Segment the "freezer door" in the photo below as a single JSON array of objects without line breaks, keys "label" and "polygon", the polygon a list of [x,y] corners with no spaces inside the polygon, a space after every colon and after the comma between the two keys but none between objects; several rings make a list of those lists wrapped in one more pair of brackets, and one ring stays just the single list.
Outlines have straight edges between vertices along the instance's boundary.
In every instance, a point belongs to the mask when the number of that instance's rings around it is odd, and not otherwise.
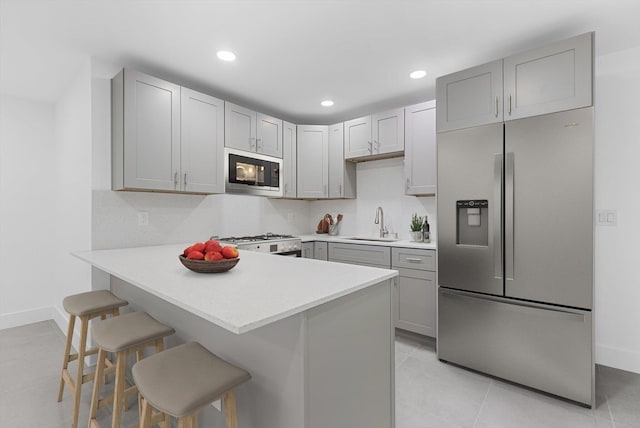
[{"label": "freezer door", "polygon": [[505,296],[579,308],[592,309],[593,303],[593,108],[575,110],[513,121],[505,123]]},{"label": "freezer door", "polygon": [[589,405],[593,405],[594,365],[592,358],[592,312],[583,310],[559,308],[553,306],[517,301],[504,298],[485,296],[440,288],[438,294],[438,358],[451,362]]},{"label": "freezer door", "polygon": [[[439,285],[453,288],[497,295],[502,295],[504,290],[502,279],[503,273],[501,235],[501,215],[502,178],[503,123],[493,124],[441,133],[437,135],[438,169],[438,279]],[[486,207],[470,206],[471,202],[475,203],[486,201]]]}]

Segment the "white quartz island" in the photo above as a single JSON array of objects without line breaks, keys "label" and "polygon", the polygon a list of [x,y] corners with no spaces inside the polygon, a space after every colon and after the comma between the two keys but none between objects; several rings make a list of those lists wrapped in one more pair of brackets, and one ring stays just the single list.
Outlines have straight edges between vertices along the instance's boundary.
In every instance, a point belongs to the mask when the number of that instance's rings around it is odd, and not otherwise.
[{"label": "white quartz island", "polygon": [[[244,428],[298,428],[357,427],[388,428],[394,426],[393,396],[393,322],[391,305],[392,281],[397,271],[242,251],[238,265],[227,273],[201,274],[191,272],[181,265],[178,255],[187,244],[76,252],[75,256],[111,275],[111,291],[130,302],[129,310],[143,310],[176,329],[177,333],[166,341],[168,346],[196,339],[213,352],[251,372],[252,380],[237,389],[239,425]],[[224,416],[212,407],[202,413],[199,426],[224,427]]]}]

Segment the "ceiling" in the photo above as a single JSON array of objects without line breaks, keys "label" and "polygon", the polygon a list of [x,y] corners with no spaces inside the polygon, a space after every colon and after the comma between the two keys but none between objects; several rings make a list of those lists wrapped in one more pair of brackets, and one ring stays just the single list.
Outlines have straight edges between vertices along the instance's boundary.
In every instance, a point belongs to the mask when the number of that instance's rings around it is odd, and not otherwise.
[{"label": "ceiling", "polygon": [[[0,92],[50,103],[56,102],[90,55],[108,63],[133,68],[298,123],[327,124],[388,108],[434,99],[435,77],[588,31],[596,31],[596,56],[640,45],[640,0],[262,0],[209,1],[205,0],[0,0]],[[214,56],[218,49],[230,49],[238,55],[234,63],[223,63]],[[426,69],[427,77],[417,80],[409,79],[408,73],[417,69]],[[320,101],[328,98],[335,101],[333,108],[320,107]]]}]

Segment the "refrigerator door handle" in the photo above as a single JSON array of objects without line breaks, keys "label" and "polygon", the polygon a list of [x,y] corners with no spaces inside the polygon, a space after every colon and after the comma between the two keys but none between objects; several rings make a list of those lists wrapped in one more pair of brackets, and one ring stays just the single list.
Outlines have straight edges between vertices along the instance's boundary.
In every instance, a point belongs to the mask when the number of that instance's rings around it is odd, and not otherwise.
[{"label": "refrigerator door handle", "polygon": [[505,270],[505,276],[507,280],[514,280],[514,173],[514,153],[509,151],[506,155],[505,191]]},{"label": "refrigerator door handle", "polygon": [[493,209],[493,235],[494,257],[494,278],[498,279],[502,279],[503,273],[503,257],[501,233],[502,231],[502,211],[503,177],[503,154],[495,154],[494,159],[494,201],[495,201]]}]

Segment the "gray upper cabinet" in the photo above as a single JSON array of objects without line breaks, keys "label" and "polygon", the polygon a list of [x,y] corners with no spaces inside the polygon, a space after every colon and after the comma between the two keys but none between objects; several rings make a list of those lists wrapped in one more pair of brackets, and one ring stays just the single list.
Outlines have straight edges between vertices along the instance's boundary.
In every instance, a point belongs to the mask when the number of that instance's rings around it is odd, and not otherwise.
[{"label": "gray upper cabinet", "polygon": [[112,81],[112,188],[116,190],[131,189],[169,191],[177,190],[179,167],[180,141],[180,86],[132,70],[124,69]]},{"label": "gray upper cabinet", "polygon": [[515,119],[584,107],[592,105],[592,67],[593,33],[588,33],[553,44],[508,57],[504,59],[504,87],[505,101],[504,114],[505,120]]},{"label": "gray upper cabinet", "polygon": [[300,198],[328,198],[328,127],[321,125],[297,125],[297,157],[298,163],[297,168],[298,172],[297,177],[297,196]]},{"label": "gray upper cabinet", "polygon": [[503,118],[502,111],[503,86],[502,65],[502,59],[437,78],[436,83],[437,132],[441,132],[491,123],[502,122]]},{"label": "gray upper cabinet", "polygon": [[405,180],[405,194],[410,195],[431,195],[436,193],[436,101],[427,102],[405,107],[405,156],[404,160]]},{"label": "gray upper cabinet", "polygon": [[373,141],[372,148],[373,154],[378,155],[403,152],[405,148],[404,121],[404,108],[399,108],[372,115],[371,124],[372,122],[372,135]]},{"label": "gray upper cabinet", "polygon": [[329,126],[329,134],[328,138],[329,150],[329,171],[328,175],[329,185],[328,198],[355,198],[356,190],[356,165],[351,162],[346,162],[344,158],[344,124],[341,123]]},{"label": "gray upper cabinet", "polygon": [[256,146],[256,151],[263,154],[282,158],[283,154],[283,145],[282,141],[283,137],[283,121],[279,119],[265,115],[261,113],[257,113]]},{"label": "gray upper cabinet", "polygon": [[587,33],[540,48],[534,49],[496,61],[440,77],[436,80],[437,132],[441,132],[545,114],[589,106],[593,104],[593,33]]},{"label": "gray upper cabinet", "polygon": [[344,159],[357,159],[366,160],[367,156],[373,159],[397,155],[401,156],[404,150],[404,110],[400,108],[354,119],[344,122]]},{"label": "gray upper cabinet", "polygon": [[223,152],[224,130],[224,101],[186,88],[181,88],[181,125],[180,176],[181,182],[179,187],[182,191],[204,193],[224,193],[224,170],[223,166],[224,158]]},{"label": "gray upper cabinet", "polygon": [[231,148],[273,156],[281,158],[283,154],[282,135],[283,137],[283,124],[282,120],[268,116],[229,102],[225,102],[225,146]]},{"label": "gray upper cabinet", "polygon": [[296,125],[288,122],[283,122],[283,176],[284,188],[283,197],[288,198],[297,198],[297,132]]},{"label": "gray upper cabinet", "polygon": [[208,193],[223,192],[222,164],[223,134],[223,101],[130,69],[124,69],[112,79],[112,190],[139,190]]},{"label": "gray upper cabinet", "polygon": [[229,102],[225,102],[225,146],[241,150],[250,151],[256,151],[256,124],[257,116],[256,112]]},{"label": "gray upper cabinet", "polygon": [[344,159],[353,159],[371,155],[373,152],[372,133],[371,124],[371,116],[366,116],[344,122]]}]

